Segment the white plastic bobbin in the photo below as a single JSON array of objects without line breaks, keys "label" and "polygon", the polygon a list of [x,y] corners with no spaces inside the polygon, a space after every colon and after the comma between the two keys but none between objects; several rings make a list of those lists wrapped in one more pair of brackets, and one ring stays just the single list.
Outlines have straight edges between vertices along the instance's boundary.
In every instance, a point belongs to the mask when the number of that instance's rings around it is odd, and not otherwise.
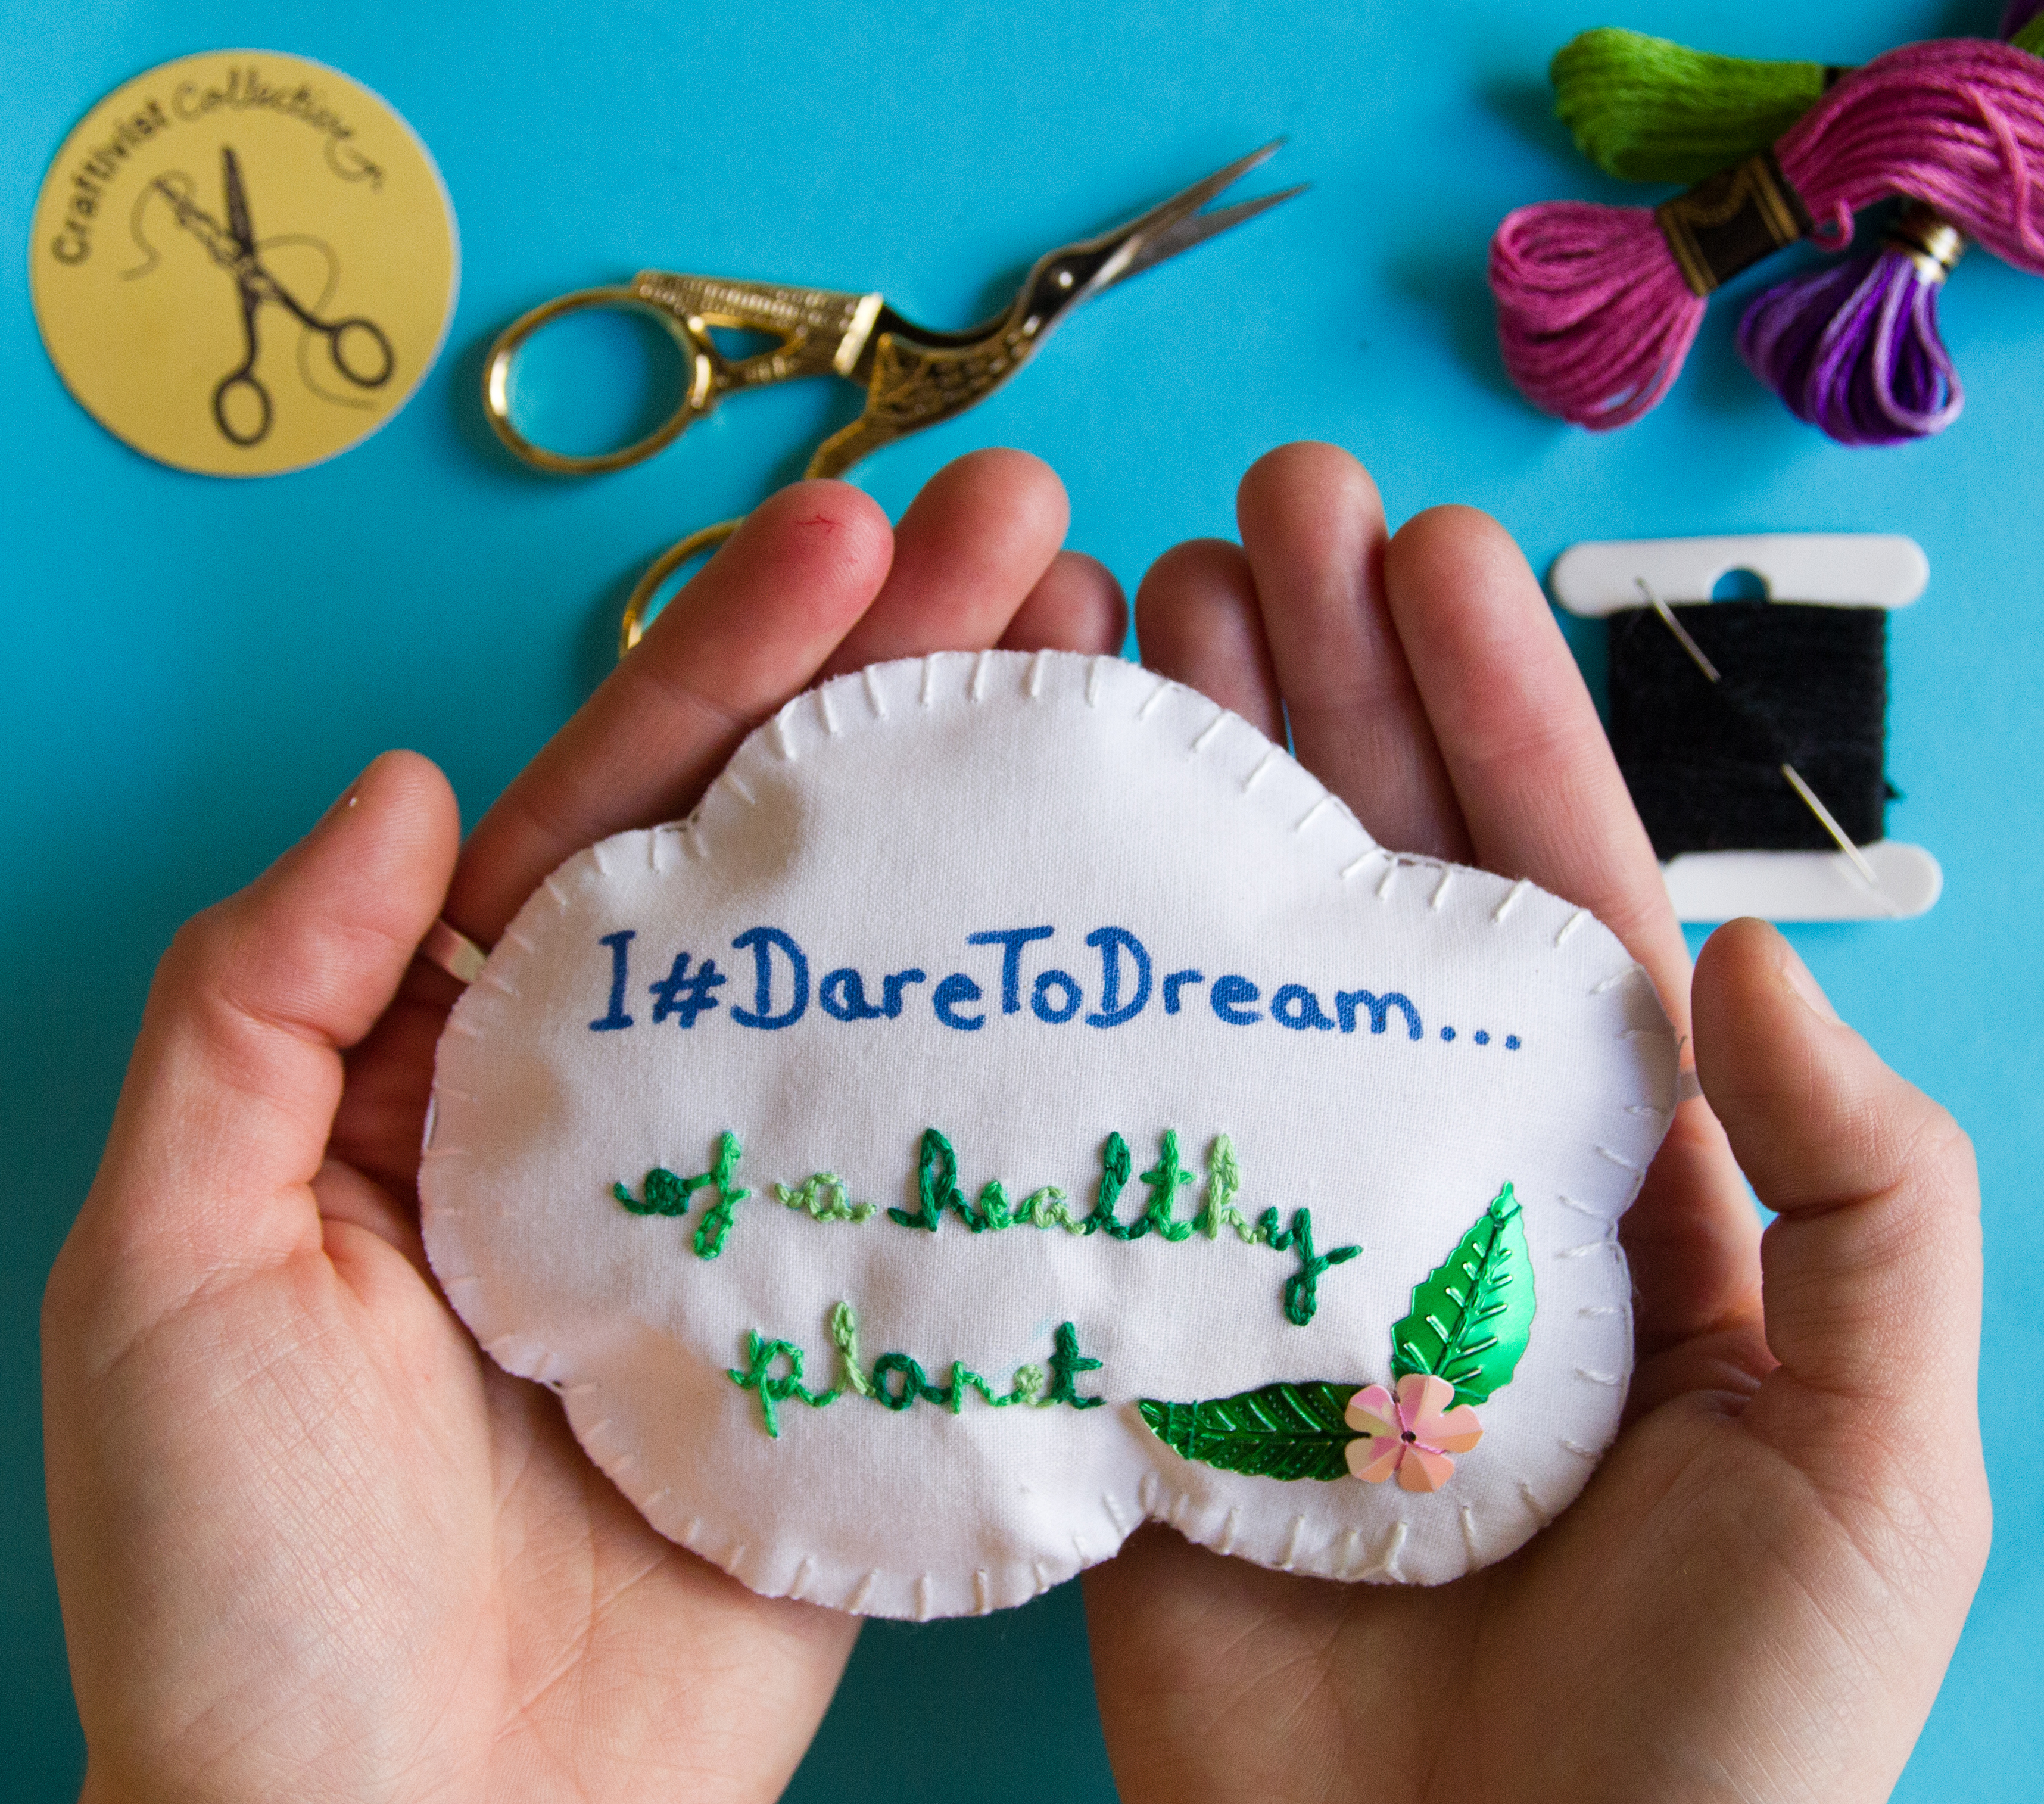
[{"label": "white plastic bobbin", "polygon": [[[1708,602],[1718,582],[1732,571],[1751,571],[1773,598],[1808,605],[1893,609],[1915,601],[1928,583],[1928,559],[1914,540],[1896,535],[1804,533],[1715,535],[1673,539],[1582,542],[1562,551],[1550,570],[1549,585],[1558,604],[1580,617],[1601,618],[1643,605],[1642,585],[1671,606]],[[1805,922],[1910,918],[1928,911],[1941,893],[1943,877],[1935,858],[1921,846],[1885,839],[1858,848],[1877,880],[1872,887],[1841,851],[1737,850],[1683,853],[1662,867],[1677,916],[1685,923],[1712,923],[1746,914],[1777,921]]]}]

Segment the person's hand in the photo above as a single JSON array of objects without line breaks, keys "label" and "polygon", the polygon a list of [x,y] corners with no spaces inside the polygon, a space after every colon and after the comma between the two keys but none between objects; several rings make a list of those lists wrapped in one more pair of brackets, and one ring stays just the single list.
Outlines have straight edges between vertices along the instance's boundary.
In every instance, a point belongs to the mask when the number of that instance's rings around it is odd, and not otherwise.
[{"label": "person's hand", "polygon": [[938,648],[1119,649],[1126,610],[1104,569],[1058,549],[1067,513],[1057,480],[1033,459],[989,451],[934,478],[893,533],[874,504],[842,483],[799,484],[761,506],[496,805],[458,854],[455,804],[438,771],[409,754],[378,759],[305,840],[252,887],[182,931],[159,970],[99,1176],[52,1275],[44,1307],[45,1422],[52,1537],[75,1691],[89,1751],[86,1798],[277,1800],[765,1798],[778,1793],[809,1741],[857,1633],[853,1618],[763,1598],[656,1535],[578,1450],[553,1396],[498,1371],[446,1307],[422,1261],[413,1187],[434,1045],[456,986],[412,955],[438,913],[486,946],[554,866],[600,836],[684,815],[747,731],[820,676]]},{"label": "person's hand", "polygon": [[[1153,1526],[1085,1579],[1097,1697],[1124,1801],[1296,1800],[1850,1800],[1886,1797],[1927,1714],[1984,1561],[1990,1522],[1975,1403],[1981,1276],[1977,1190],[1969,1145],[1948,1115],[1891,1073],[1835,1014],[1784,939],[1749,920],[1714,936],[1694,977],[1694,1050],[1706,1099],[1685,1105],[1621,1232],[1636,1286],[1637,1363],[1623,1433],[1573,1507],[1512,1558],[1438,1590],[1298,1579],[1207,1553]],[[1432,509],[1389,538],[1377,493],[1360,466],[1331,447],[1295,445],[1266,458],[1245,478],[1238,504],[1243,545],[1194,542],[1160,558],[1138,593],[1137,631],[1145,662],[1233,708],[1297,752],[1385,845],[1520,875],[1593,910],[1646,965],[1679,1031],[1689,1031],[1690,973],[1664,887],[1588,697],[1529,567],[1496,524],[1466,509]],[[1738,1168],[1779,1219],[1762,1236]]]}]

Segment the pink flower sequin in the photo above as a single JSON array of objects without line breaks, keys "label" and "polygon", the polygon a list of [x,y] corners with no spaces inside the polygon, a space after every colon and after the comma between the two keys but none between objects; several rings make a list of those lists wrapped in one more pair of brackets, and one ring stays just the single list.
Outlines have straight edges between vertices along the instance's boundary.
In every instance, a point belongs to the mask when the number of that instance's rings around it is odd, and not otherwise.
[{"label": "pink flower sequin", "polygon": [[1475,1409],[1467,1405],[1449,1408],[1455,1391],[1451,1384],[1431,1374],[1410,1374],[1399,1380],[1395,1399],[1383,1386],[1373,1384],[1356,1392],[1346,1407],[1345,1421],[1360,1437],[1347,1445],[1346,1457],[1351,1474],[1369,1483],[1379,1483],[1396,1473],[1401,1487],[1410,1492],[1431,1492],[1445,1485],[1455,1468],[1450,1454],[1465,1453],[1476,1446],[1482,1434]]}]

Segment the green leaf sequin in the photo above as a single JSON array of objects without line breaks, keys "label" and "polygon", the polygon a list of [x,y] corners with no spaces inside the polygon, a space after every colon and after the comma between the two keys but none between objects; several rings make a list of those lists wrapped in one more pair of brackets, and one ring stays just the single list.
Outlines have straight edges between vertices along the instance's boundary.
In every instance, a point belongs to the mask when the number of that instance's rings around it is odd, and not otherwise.
[{"label": "green leaf sequin", "polygon": [[1139,1399],[1138,1409],[1155,1434],[1181,1456],[1224,1470],[1282,1480],[1333,1480],[1347,1474],[1344,1448],[1356,1435],[1346,1424],[1343,1411],[1357,1385],[1317,1380],[1277,1383],[1230,1397],[1185,1403]]},{"label": "green leaf sequin", "polygon": [[[1508,1181],[1445,1261],[1412,1290],[1412,1311],[1393,1327],[1393,1380],[1418,1373],[1440,1376],[1455,1385],[1453,1405],[1481,1403],[1511,1380],[1527,1343],[1536,1308],[1531,1265],[1520,1207]],[[1358,1436],[1347,1425],[1344,1411],[1362,1384],[1310,1380],[1275,1383],[1229,1397],[1185,1403],[1138,1399],[1137,1409],[1154,1433],[1181,1456],[1224,1470],[1285,1480],[1333,1480],[1347,1473],[1346,1449]],[[1293,1284],[1308,1286],[1320,1267],[1355,1254],[1354,1248],[1339,1249],[1323,1259],[1313,1253],[1307,1211],[1297,1211],[1293,1230],[1280,1235],[1274,1208],[1257,1231],[1275,1246],[1303,1242],[1301,1275]]]},{"label": "green leaf sequin", "polygon": [[1413,1290],[1412,1311],[1393,1326],[1392,1369],[1397,1377],[1419,1372],[1439,1376],[1455,1385],[1454,1404],[1480,1404],[1510,1380],[1527,1343],[1536,1309],[1531,1266],[1520,1206],[1508,1182],[1445,1262]]}]

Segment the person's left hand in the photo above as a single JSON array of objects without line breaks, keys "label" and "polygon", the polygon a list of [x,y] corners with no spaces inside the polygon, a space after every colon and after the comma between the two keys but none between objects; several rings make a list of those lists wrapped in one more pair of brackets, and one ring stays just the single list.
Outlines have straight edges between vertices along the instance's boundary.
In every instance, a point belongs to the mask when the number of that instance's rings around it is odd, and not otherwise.
[{"label": "person's left hand", "polygon": [[[1635,1284],[1635,1363],[1623,1430],[1574,1503],[1510,1557],[1450,1584],[1335,1583],[1265,1571],[1147,1526],[1084,1579],[1097,1688],[1120,1795],[1126,1801],[1641,1799],[1885,1798],[1929,1710],[1984,1562],[1990,1518],[1975,1407],[1981,1295],[1979,1191],[1965,1136],[1838,1019],[1780,935],[1753,920],[1720,929],[1700,959],[1693,997],[1701,1099],[1683,1104],[1619,1233]],[[1142,585],[1135,612],[1145,662],[1228,705],[1297,752],[1385,846],[1526,877],[1593,911],[1647,969],[1682,1034],[1692,1001],[1685,950],[1662,878],[1581,680],[1527,562],[1496,523],[1467,508],[1432,509],[1391,534],[1369,475],[1335,447],[1298,443],[1262,459],[1239,491],[1243,545],[1198,541],[1166,554]],[[1779,1217],[1763,1238],[1740,1169]]]},{"label": "person's left hand", "polygon": [[1019,453],[981,452],[935,477],[892,534],[877,506],[843,483],[797,484],[759,508],[494,807],[459,854],[453,796],[423,758],[386,754],[265,877],[181,931],[159,971],[100,1173],[51,1277],[44,1306],[45,1423],[52,1538],[77,1699],[88,1745],[87,1800],[609,1798],[767,1798],[780,1791],[813,1733],[857,1633],[853,1618],[759,1596],[655,1533],[580,1452],[553,1396],[495,1368],[448,1309],[424,1265],[413,1188],[434,1046],[455,986],[412,955],[437,914],[487,946],[551,868],[601,836],[685,815],[745,733],[822,675],[940,648],[1118,650],[1125,609],[1105,570],[1059,548],[1066,505],[1055,476]]}]

